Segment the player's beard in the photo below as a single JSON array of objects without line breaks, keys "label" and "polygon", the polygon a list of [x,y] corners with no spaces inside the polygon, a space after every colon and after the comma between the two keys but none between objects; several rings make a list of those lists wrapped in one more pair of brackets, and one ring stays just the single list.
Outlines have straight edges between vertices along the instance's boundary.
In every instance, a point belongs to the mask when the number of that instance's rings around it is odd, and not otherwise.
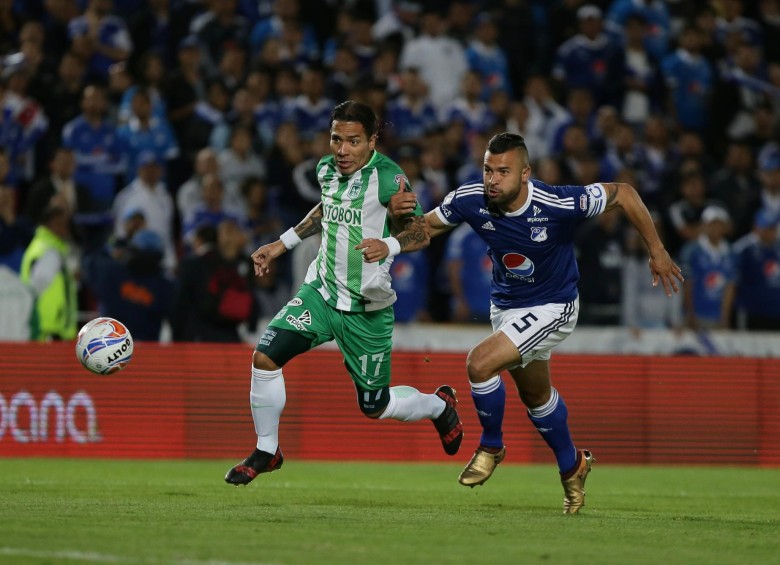
[{"label": "player's beard", "polygon": [[486,207],[490,213],[498,215],[503,214],[502,205],[506,205],[514,201],[518,196],[521,190],[518,190],[510,194],[500,193],[498,197],[494,199],[489,199],[487,186],[483,195]]},{"label": "player's beard", "polygon": [[491,215],[495,215],[497,216],[501,214],[501,212],[497,204],[489,199],[486,191],[483,195],[485,204],[485,208],[488,210]]}]

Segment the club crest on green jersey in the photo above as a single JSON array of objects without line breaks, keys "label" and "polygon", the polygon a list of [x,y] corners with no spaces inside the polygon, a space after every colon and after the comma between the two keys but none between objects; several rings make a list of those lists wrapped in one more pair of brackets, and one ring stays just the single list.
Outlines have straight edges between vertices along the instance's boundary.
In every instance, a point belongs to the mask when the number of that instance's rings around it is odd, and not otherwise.
[{"label": "club crest on green jersey", "polygon": [[347,198],[354,199],[358,197],[363,188],[363,182],[361,177],[357,177],[353,182],[347,193]]}]

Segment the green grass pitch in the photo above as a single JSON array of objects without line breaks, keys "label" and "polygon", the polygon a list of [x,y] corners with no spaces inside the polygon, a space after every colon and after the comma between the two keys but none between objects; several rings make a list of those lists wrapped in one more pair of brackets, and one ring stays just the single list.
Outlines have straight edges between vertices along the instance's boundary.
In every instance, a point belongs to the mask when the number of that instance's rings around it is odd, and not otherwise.
[{"label": "green grass pitch", "polygon": [[0,459],[0,563],[121,563],[201,565],[274,564],[492,564],[496,563],[649,564],[753,564],[780,563],[780,469],[609,466],[597,463],[588,480],[587,505],[578,516],[561,516],[562,491],[553,466],[501,465],[487,484],[470,490],[455,481],[463,462],[449,464],[327,463],[288,460],[280,471],[258,477],[248,488],[225,485],[221,477],[233,461],[123,461],[40,459]]}]

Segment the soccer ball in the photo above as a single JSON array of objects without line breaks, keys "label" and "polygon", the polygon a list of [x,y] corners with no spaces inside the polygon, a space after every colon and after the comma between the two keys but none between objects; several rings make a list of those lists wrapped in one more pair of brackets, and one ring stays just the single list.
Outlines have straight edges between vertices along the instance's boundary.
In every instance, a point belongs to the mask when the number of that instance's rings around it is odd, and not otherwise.
[{"label": "soccer ball", "polygon": [[124,368],[132,357],[134,346],[132,337],[128,329],[120,322],[115,319],[107,317],[101,317],[93,320],[84,325],[78,333],[75,349],[77,358],[85,368],[94,373],[101,374],[112,374]]}]

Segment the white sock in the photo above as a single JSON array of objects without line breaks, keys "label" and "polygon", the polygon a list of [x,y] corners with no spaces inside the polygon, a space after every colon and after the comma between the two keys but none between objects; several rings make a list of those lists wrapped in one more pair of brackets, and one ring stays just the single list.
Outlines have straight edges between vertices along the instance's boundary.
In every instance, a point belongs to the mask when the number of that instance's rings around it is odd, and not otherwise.
[{"label": "white sock", "polygon": [[250,394],[250,405],[255,429],[258,437],[257,444],[258,449],[272,454],[276,452],[278,445],[278,429],[281,414],[286,402],[286,391],[281,368],[274,371],[264,371],[253,367]]},{"label": "white sock", "polygon": [[390,400],[380,419],[393,419],[406,422],[424,419],[434,419],[440,416],[446,406],[445,402],[434,394],[425,394],[412,387],[406,386],[398,386],[389,388]]}]

